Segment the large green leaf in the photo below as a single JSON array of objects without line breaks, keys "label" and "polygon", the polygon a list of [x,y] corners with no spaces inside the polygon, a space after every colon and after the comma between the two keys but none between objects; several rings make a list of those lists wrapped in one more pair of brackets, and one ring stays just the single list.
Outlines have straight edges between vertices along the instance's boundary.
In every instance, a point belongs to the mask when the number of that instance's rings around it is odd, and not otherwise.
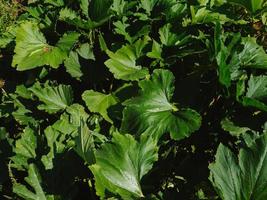
[{"label": "large green leaf", "polygon": [[220,197],[224,200],[263,200],[267,199],[267,135],[265,132],[261,137],[257,139],[248,147],[241,149],[239,153],[238,158],[226,147],[221,144],[217,150],[216,159],[215,163],[211,164],[209,168],[211,169],[210,179],[217,190]]},{"label": "large green leaf", "polygon": [[124,132],[129,132],[135,134],[140,134],[146,131],[150,132],[157,137],[159,137],[168,132],[170,133],[172,138],[178,140],[189,136],[200,127],[201,121],[201,116],[197,112],[193,110],[188,108],[184,108],[176,107],[171,101],[175,89],[174,86],[174,76],[170,71],[166,70],[155,70],[150,80],[145,80],[138,82],[141,89],[139,96],[131,99],[125,102],[124,104],[126,107],[123,112],[123,119],[121,129]]},{"label": "large green leaf", "polygon": [[140,198],[144,196],[141,189],[140,182],[143,176],[151,169],[153,164],[157,159],[157,151],[158,149],[156,144],[157,142],[151,138],[141,137],[141,141],[137,142],[131,135],[122,135],[118,133],[114,133],[112,143],[107,143],[103,145],[101,149],[97,150],[95,154],[96,158],[96,164],[89,166],[95,177],[97,194],[102,198],[100,199],[105,199],[105,193],[110,192],[115,194],[119,194],[123,199],[127,200],[136,199]]},{"label": "large green leaf", "polygon": [[51,114],[63,110],[68,106],[72,104],[73,98],[73,92],[71,86],[67,85],[51,86],[47,83],[43,85],[42,85],[38,82],[37,81],[29,90],[36,96],[37,96],[40,101],[44,103],[44,104],[39,105],[38,107],[40,110],[44,110],[49,113]]},{"label": "large green leaf", "polygon": [[114,53],[111,51],[107,50],[107,54],[109,55],[110,59],[105,62],[105,64],[114,75],[115,78],[125,80],[137,80],[143,78],[147,75],[148,75],[148,69],[146,68],[142,68],[142,66],[138,65],[136,65],[136,60],[141,56],[141,52],[147,43],[147,38],[143,39],[145,40],[138,40],[135,44],[131,45],[128,45],[124,46],[118,50]]},{"label": "large green leaf", "polygon": [[82,97],[90,111],[92,112],[96,112],[102,115],[105,120],[112,123],[112,120],[109,118],[107,110],[110,106],[115,105],[117,102],[117,100],[115,96],[111,94],[108,94],[108,95],[98,92],[96,92],[92,90],[88,90],[83,93]]},{"label": "large green leaf", "polygon": [[16,66],[18,71],[22,71],[31,69],[45,65],[49,65],[54,68],[57,68],[67,57],[70,50],[79,37],[79,33],[73,33],[65,34],[58,42],[55,47],[48,44],[44,36],[40,31],[37,24],[29,22],[24,22],[17,30],[16,41],[15,54],[13,58],[12,66]]},{"label": "large green leaf", "polygon": [[30,191],[25,185],[24,185],[17,183],[16,182],[13,186],[13,192],[17,194],[19,196],[26,200],[54,200],[54,197],[51,195],[46,195],[42,187],[42,182],[41,177],[36,166],[34,164],[30,164],[28,172],[28,177],[25,178],[26,183],[32,188]]}]

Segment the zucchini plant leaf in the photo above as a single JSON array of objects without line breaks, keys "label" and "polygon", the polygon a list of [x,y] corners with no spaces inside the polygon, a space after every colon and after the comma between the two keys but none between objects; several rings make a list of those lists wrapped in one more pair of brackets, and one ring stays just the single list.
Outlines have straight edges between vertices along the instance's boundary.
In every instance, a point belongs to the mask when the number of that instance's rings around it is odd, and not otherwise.
[{"label": "zucchini plant leaf", "polygon": [[127,134],[123,135],[118,133],[114,133],[113,138],[111,143],[106,143],[95,153],[96,159],[96,164],[90,166],[95,178],[95,183],[97,194],[102,198],[100,199],[105,199],[105,194],[107,191],[115,194],[119,194],[123,199],[127,200],[140,198],[144,196],[141,189],[140,182],[143,176],[151,169],[153,164],[158,158],[157,152],[158,150],[157,146],[157,142],[150,137],[142,137],[139,143],[132,136]]},{"label": "zucchini plant leaf", "polygon": [[37,109],[44,110],[49,113],[52,114],[65,109],[68,106],[72,104],[73,100],[73,92],[71,86],[69,85],[50,86],[48,83],[42,85],[38,82],[37,82],[29,89],[34,95],[38,97],[38,98],[43,104],[39,105]]},{"label": "zucchini plant leaf", "polygon": [[110,106],[115,105],[118,101],[114,95],[110,94],[107,95],[102,93],[91,90],[88,90],[83,93],[82,98],[85,102],[88,108],[91,112],[95,112],[100,114],[105,120],[111,123],[112,123],[112,120],[109,118],[107,110]]},{"label": "zucchini plant leaf", "polygon": [[46,39],[39,29],[36,23],[28,22],[24,22],[17,30],[16,41],[15,54],[13,58],[12,66],[16,67],[20,71],[27,70],[46,65],[48,65],[54,68],[58,68],[61,63],[67,58],[69,52],[79,37],[79,33],[69,33],[64,35],[58,42],[56,46],[52,46],[47,43]]},{"label": "zucchini plant leaf", "polygon": [[52,200],[54,199],[53,195],[46,195],[42,187],[42,182],[41,177],[36,166],[34,164],[30,164],[29,167],[28,173],[28,177],[25,178],[26,183],[33,189],[33,191],[29,190],[26,186],[18,183],[15,183],[13,186],[13,192],[24,199],[29,200]]},{"label": "zucchini plant leaf", "polygon": [[80,76],[81,78],[83,74],[81,70],[81,66],[79,61],[79,57],[77,52],[71,51],[68,58],[64,61],[64,65],[66,69],[66,70],[72,77],[77,79],[80,80]]},{"label": "zucchini plant leaf", "polygon": [[16,141],[14,149],[15,154],[11,159],[13,162],[12,167],[15,168],[19,169],[28,168],[28,160],[30,159],[34,159],[36,158],[37,138],[33,129],[26,127],[21,135],[21,138]]},{"label": "zucchini plant leaf", "polygon": [[135,44],[131,45],[126,45],[121,48],[114,53],[112,51],[108,50],[106,51],[110,59],[105,62],[105,64],[114,75],[115,79],[130,80],[138,80],[143,78],[148,75],[148,70],[147,68],[143,68],[139,65],[136,65],[136,60],[141,56],[141,52],[147,43],[147,39],[143,39],[145,40],[138,40]]},{"label": "zucchini plant leaf", "polygon": [[189,136],[200,127],[201,123],[201,116],[195,111],[191,109],[187,108],[177,108],[174,104],[170,102],[174,93],[174,76],[171,72],[167,70],[155,70],[151,78],[152,79],[140,81],[139,85],[141,89],[139,96],[131,99],[123,103],[126,106],[123,112],[123,119],[121,129],[123,132],[127,132],[135,134],[140,134],[146,131],[150,132],[156,136],[154,137],[161,137],[165,133],[170,133],[171,137],[177,140],[182,139]]},{"label": "zucchini plant leaf", "polygon": [[247,147],[240,150],[238,157],[233,153],[228,148],[221,144],[217,150],[216,159],[215,163],[211,164],[209,167],[211,171],[210,175],[210,179],[212,183],[217,190],[220,197],[224,200],[263,200],[267,198],[267,142],[267,134],[265,133],[253,142]]}]

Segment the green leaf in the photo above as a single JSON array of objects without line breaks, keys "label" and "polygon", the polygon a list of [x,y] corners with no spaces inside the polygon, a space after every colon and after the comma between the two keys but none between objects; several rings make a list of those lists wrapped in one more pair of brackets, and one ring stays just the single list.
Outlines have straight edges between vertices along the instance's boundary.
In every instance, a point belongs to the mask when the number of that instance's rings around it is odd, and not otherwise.
[{"label": "green leaf", "polygon": [[161,42],[163,45],[170,46],[179,46],[183,45],[188,42],[188,41],[191,37],[191,36],[185,33],[183,33],[179,34],[179,35],[172,32],[171,31],[172,25],[169,23],[159,29],[159,33]]},{"label": "green leaf", "polygon": [[88,19],[89,16],[89,0],[80,0],[80,6],[83,13]]},{"label": "green leaf", "polygon": [[172,98],[175,89],[174,86],[174,76],[170,71],[166,70],[155,70],[150,80],[145,80],[138,82],[141,89],[139,96],[131,99],[123,103],[126,107],[123,112],[123,119],[121,129],[124,132],[129,132],[135,134],[140,134],[146,131],[151,133],[156,137],[161,137],[165,133],[170,133],[172,138],[177,140],[182,139],[189,136],[200,127],[201,123],[201,116],[195,111],[191,109],[187,108],[177,108],[174,104],[170,102]]},{"label": "green leaf", "polygon": [[22,104],[21,106],[19,106],[17,110],[13,112],[12,111],[12,115],[17,122],[22,125],[35,125],[39,123],[31,116],[32,114],[32,112],[24,107]]},{"label": "green leaf", "polygon": [[240,179],[241,171],[236,157],[228,148],[221,144],[220,144],[217,150],[215,163],[210,164],[209,168],[210,170],[210,180],[217,191],[220,197],[224,200],[239,200],[244,199],[240,196],[242,196],[241,191],[242,184]]},{"label": "green leaf", "polygon": [[[222,26],[218,23],[216,23],[214,41],[215,51],[215,55],[218,66],[218,70],[219,78],[220,83],[227,87],[230,87],[233,76],[232,74],[237,74],[236,71],[239,67],[239,63],[232,64],[234,63],[230,61],[230,64],[228,59],[232,57],[234,47],[236,47],[236,46],[240,40],[241,37],[240,34],[234,34],[233,36],[224,34],[223,31]],[[226,40],[227,40],[231,41],[226,46]]]},{"label": "green leaf", "polygon": [[250,106],[255,107],[266,112],[267,112],[267,105],[266,103],[267,97],[266,93],[267,89],[267,76],[264,75],[260,76],[255,76],[251,75],[250,80],[249,78],[247,90],[246,92],[245,81],[241,79],[238,83],[237,86],[237,100],[243,104],[243,106]]},{"label": "green leaf", "polygon": [[101,51],[107,51],[108,49],[107,45],[103,36],[102,33],[99,33],[98,37],[99,43],[99,44]]},{"label": "green leaf", "polygon": [[[7,133],[5,128],[4,127],[0,127],[0,141],[3,140],[5,140],[7,137]],[[2,153],[2,152],[1,151],[1,153]]]},{"label": "green leaf", "polygon": [[118,16],[122,16],[127,8],[128,4],[129,3],[124,0],[114,0],[112,6],[111,5],[111,10],[115,12]]},{"label": "green leaf", "polygon": [[72,77],[78,79],[76,80],[80,80],[80,76],[81,78],[83,75],[82,71],[81,70],[81,66],[79,61],[79,57],[77,52],[71,51],[68,58],[64,61],[64,64],[66,68],[66,70]]},{"label": "green leaf", "polygon": [[108,95],[98,92],[96,92],[92,90],[88,90],[83,93],[82,98],[85,102],[88,108],[91,112],[95,112],[101,114],[104,119],[111,123],[112,123],[112,120],[109,118],[107,110],[110,106],[115,105],[117,102],[117,100],[115,96],[111,94],[108,94]]},{"label": "green leaf", "polygon": [[[50,126],[46,128],[44,132],[45,132],[45,136],[47,141],[47,146],[49,147],[49,151],[47,155],[43,155],[41,159],[44,165],[46,170],[53,169],[54,166],[53,161],[54,163],[54,158],[59,154],[63,153],[68,147],[65,144],[66,135],[63,135],[59,132],[52,127],[54,126]],[[69,128],[70,130],[70,127]]]},{"label": "green leaf", "polygon": [[89,6],[89,15],[92,20],[96,22],[104,22],[108,20],[110,16],[110,8],[113,2],[112,0],[91,0]]},{"label": "green leaf", "polygon": [[244,46],[244,47],[243,51],[239,54],[239,58],[241,66],[244,67],[256,68],[263,69],[267,69],[267,55],[265,51],[262,46],[258,45],[256,41],[256,38],[252,37],[248,37],[246,38],[242,38],[242,43]]},{"label": "green leaf", "polygon": [[238,137],[242,135],[248,131],[250,131],[250,128],[246,127],[241,127],[237,126],[231,121],[227,118],[226,118],[221,121],[221,123],[222,129],[228,132],[233,136]]},{"label": "green leaf", "polygon": [[214,42],[215,48],[215,53],[216,59],[219,69],[218,68],[219,74],[219,79],[221,83],[227,87],[231,86],[231,80],[237,80],[244,74],[246,68],[253,68],[266,69],[267,63],[267,55],[264,50],[262,46],[258,45],[255,38],[246,37],[242,39],[239,33],[235,34],[229,34],[223,33],[222,27],[217,23],[216,25]]},{"label": "green leaf", "polygon": [[25,86],[26,85],[18,85],[16,88],[16,92],[15,90],[16,94],[17,94],[21,97],[27,99],[31,99],[32,97],[31,96],[31,92],[29,91],[28,90]]},{"label": "green leaf", "polygon": [[44,104],[38,106],[38,109],[43,110],[44,110],[49,113],[52,114],[65,109],[70,105],[72,104],[73,100],[73,92],[71,86],[67,85],[51,86],[47,83],[43,85],[42,85],[38,82],[37,81],[29,90],[36,96],[37,96],[40,101],[44,103]]},{"label": "green leaf", "polygon": [[91,164],[95,163],[94,152],[94,140],[93,136],[92,131],[91,132],[85,122],[81,119],[80,124],[78,131],[78,135],[75,141],[76,141],[75,144],[76,144],[75,148],[74,148],[77,153],[87,164]]},{"label": "green leaf", "polygon": [[177,3],[173,5],[170,9],[167,14],[167,18],[170,19],[182,18],[186,13],[187,11],[187,5],[188,4],[184,3],[177,2]]},{"label": "green leaf", "polygon": [[[91,131],[89,135],[87,135],[87,128],[83,122],[87,121],[88,117],[89,117],[82,106],[78,104],[74,104],[69,107],[66,110],[61,116],[59,120],[55,122],[52,126],[47,127],[44,132],[45,132],[45,136],[47,141],[47,145],[49,148],[48,154],[42,156],[42,161],[46,169],[53,169],[54,165],[54,160],[58,155],[62,154],[68,150],[72,148],[80,155],[87,160],[84,161],[92,162],[93,158],[92,153],[90,154],[91,149],[87,149],[89,144],[88,142],[92,140]],[[92,143],[90,143],[90,144],[92,148]]]},{"label": "green leaf", "polygon": [[[32,111],[26,108],[24,104],[22,104],[20,100],[19,101],[19,96],[25,98],[31,98],[31,94],[27,89],[26,87],[17,87],[16,90],[16,92],[17,94],[12,94],[9,95],[12,99],[14,110],[12,113],[12,115],[17,122],[22,125],[37,125],[38,123],[38,121],[34,119],[31,115],[32,115]],[[16,95],[19,94],[19,95],[20,96]]]},{"label": "green leaf", "polygon": [[81,44],[81,45],[77,50],[77,51],[81,57],[85,58],[83,59],[88,59],[95,60],[95,56],[94,55],[93,50],[89,43],[83,43],[85,44]]},{"label": "green leaf", "polygon": [[247,91],[245,97],[243,97],[243,105],[246,106],[252,106],[267,112],[267,76],[264,75],[260,76],[254,76],[252,74],[248,82],[248,86]]},{"label": "green leaf", "polygon": [[115,194],[119,194],[124,200],[136,199],[144,197],[140,184],[142,178],[152,167],[153,163],[157,160],[158,156],[157,153],[158,149],[156,144],[157,142],[150,137],[141,137],[141,141],[137,142],[130,134],[122,135],[118,133],[114,133],[112,143],[105,143],[101,149],[97,150],[95,154],[96,158],[96,164],[89,166],[94,175],[96,181],[95,185],[97,193],[101,198],[101,199],[105,199],[105,192],[108,191]]},{"label": "green leaf", "polygon": [[21,138],[17,140],[15,146],[13,150],[15,154],[11,159],[14,163],[12,166],[19,169],[26,168],[28,167],[28,160],[36,158],[37,138],[35,134],[36,134],[34,130],[28,127],[26,127],[21,135]]},{"label": "green leaf", "polygon": [[91,27],[89,21],[82,19],[77,12],[68,8],[64,8],[60,10],[59,15],[59,20],[63,21],[67,23],[83,29],[91,29]]},{"label": "green leaf", "polygon": [[118,50],[114,53],[108,50],[106,51],[110,58],[110,59],[105,62],[105,64],[114,75],[115,79],[130,80],[138,80],[143,78],[147,76],[148,74],[148,70],[147,68],[143,68],[139,65],[136,65],[136,60],[141,56],[141,52],[143,48],[144,48],[148,41],[147,37],[143,40],[138,40],[135,44],[131,45],[128,45],[124,46]]},{"label": "green leaf", "polygon": [[143,9],[145,10],[148,15],[152,14],[151,13],[151,12],[158,1],[159,0],[141,0],[140,4]]},{"label": "green leaf", "polygon": [[162,49],[161,45],[154,40],[153,41],[152,48],[151,52],[148,52],[147,55],[150,59],[151,58],[162,60],[161,53],[162,55]]},{"label": "green leaf", "polygon": [[40,31],[37,24],[29,22],[24,22],[17,30],[16,41],[15,54],[13,58],[12,66],[17,67],[17,70],[22,71],[31,69],[45,65],[48,65],[54,68],[58,68],[59,66],[67,57],[70,50],[79,37],[79,33],[73,33],[65,34],[58,42],[55,46],[48,45],[44,36]]},{"label": "green leaf", "polygon": [[256,99],[246,98],[248,97],[243,97],[243,98],[242,102],[243,106],[254,107],[266,112],[267,112],[267,105],[264,103]]},{"label": "green leaf", "polygon": [[64,5],[64,0],[45,0],[45,3],[51,4],[55,6],[58,6],[59,7]]},{"label": "green leaf", "polygon": [[192,6],[190,7],[192,18],[192,20],[190,20],[191,24],[200,24],[213,23],[218,21],[219,22],[222,24],[225,24],[226,22],[237,23],[245,23],[244,21],[240,20],[236,20],[236,21],[229,18],[224,14],[217,12],[212,11],[208,9],[206,8],[208,7],[202,7],[200,8],[196,11],[194,7]]},{"label": "green leaf", "polygon": [[226,1],[236,3],[243,6],[249,11],[253,13],[254,13],[259,10],[263,9],[263,3],[266,1],[262,0],[228,0]]},{"label": "green leaf", "polygon": [[24,199],[29,200],[50,200],[54,199],[52,197],[54,196],[48,195],[46,196],[45,192],[43,190],[42,185],[42,181],[39,173],[38,170],[34,164],[30,164],[29,167],[28,173],[28,177],[25,178],[26,183],[33,189],[33,191],[29,190],[26,186],[18,183],[15,183],[13,186],[13,192]]},{"label": "green leaf", "polygon": [[128,32],[127,29],[127,28],[131,25],[127,23],[128,18],[124,16],[123,18],[122,16],[122,19],[113,23],[113,24],[115,27],[115,29],[114,29],[116,33],[121,35],[124,36],[125,40],[129,42],[129,43],[133,43],[133,42],[135,38],[132,38]]},{"label": "green leaf", "polygon": [[224,200],[263,200],[267,198],[267,134],[265,133],[259,138],[254,141],[250,146],[246,148],[242,148],[239,153],[238,158],[226,147],[221,144],[217,150],[216,159],[215,163],[211,164],[209,167],[211,171],[210,178],[211,182],[217,190],[220,197]]},{"label": "green leaf", "polygon": [[248,87],[246,95],[246,97],[255,99],[260,100],[266,100],[267,98],[267,77],[266,75],[256,76],[251,75],[251,76],[248,82]]}]

